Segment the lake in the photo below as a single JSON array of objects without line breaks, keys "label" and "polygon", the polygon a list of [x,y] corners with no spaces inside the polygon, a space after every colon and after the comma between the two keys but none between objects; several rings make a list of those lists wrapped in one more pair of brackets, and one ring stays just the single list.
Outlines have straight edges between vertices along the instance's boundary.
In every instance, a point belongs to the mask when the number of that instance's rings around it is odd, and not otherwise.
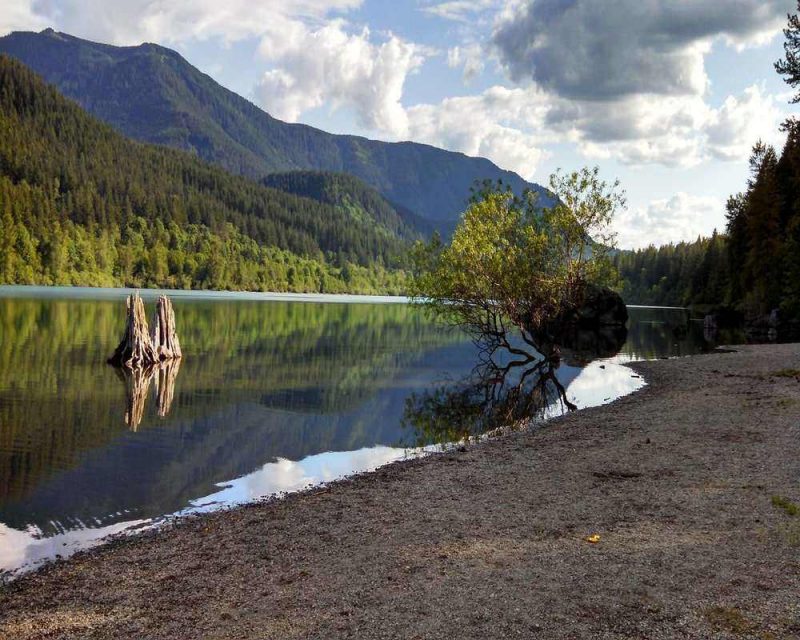
[{"label": "lake", "polygon": [[[631,360],[689,355],[710,349],[701,327],[679,309],[632,308],[628,332],[599,355],[583,352],[567,355],[547,380],[535,375],[522,402],[507,391],[518,384],[476,374],[477,351],[466,335],[428,320],[422,311],[396,299],[337,298],[172,292],[184,358],[172,365],[130,375],[106,365],[124,327],[124,290],[0,287],[0,572],[10,575],[92,545],[108,535],[154,526],[167,517],[235,505],[279,493],[295,491],[427,451],[439,444],[478,435],[510,416],[537,421],[568,410],[601,404],[639,388],[644,382],[623,364]],[[489,408],[482,395],[488,383],[498,396]],[[149,316],[158,292],[144,291]]]}]

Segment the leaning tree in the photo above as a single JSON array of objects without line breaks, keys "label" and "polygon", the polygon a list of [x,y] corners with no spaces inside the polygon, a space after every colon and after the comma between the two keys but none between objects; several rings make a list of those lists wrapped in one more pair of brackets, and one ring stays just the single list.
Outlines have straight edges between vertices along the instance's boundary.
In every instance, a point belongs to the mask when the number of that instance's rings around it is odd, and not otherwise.
[{"label": "leaning tree", "polygon": [[553,321],[581,303],[589,284],[607,284],[613,280],[615,272],[608,256],[615,243],[609,226],[615,211],[626,203],[618,182],[610,184],[600,179],[598,167],[569,173],[556,172],[550,179],[552,206],[542,207],[535,192],[527,191],[518,196],[501,184],[485,183],[476,191],[448,245],[437,237],[427,244],[418,243],[414,252],[415,271],[411,286],[414,299],[448,321],[467,330],[490,357],[499,348],[524,359],[532,357],[528,349],[518,347],[509,337],[513,328],[527,345],[546,357],[553,344],[548,334]]}]

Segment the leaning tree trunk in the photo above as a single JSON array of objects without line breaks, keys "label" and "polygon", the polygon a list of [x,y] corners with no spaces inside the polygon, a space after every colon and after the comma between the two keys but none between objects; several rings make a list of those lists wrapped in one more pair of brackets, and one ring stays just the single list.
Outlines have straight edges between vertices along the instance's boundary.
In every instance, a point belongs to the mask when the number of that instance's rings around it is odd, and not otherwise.
[{"label": "leaning tree trunk", "polygon": [[175,316],[171,301],[167,296],[160,296],[157,302],[152,331],[152,344],[158,360],[169,360],[183,357],[175,326]]},{"label": "leaning tree trunk", "polygon": [[126,303],[127,314],[125,331],[122,340],[109,361],[112,365],[133,368],[147,365],[156,362],[158,358],[149,334],[148,325],[145,314],[143,301],[136,292],[128,297]]}]

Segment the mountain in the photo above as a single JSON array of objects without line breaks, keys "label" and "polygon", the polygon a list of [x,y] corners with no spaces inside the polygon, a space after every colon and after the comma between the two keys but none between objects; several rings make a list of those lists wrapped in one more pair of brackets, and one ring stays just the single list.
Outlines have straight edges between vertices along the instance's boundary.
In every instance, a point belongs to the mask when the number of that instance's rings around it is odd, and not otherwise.
[{"label": "mountain", "polygon": [[541,186],[529,184],[513,172],[502,170],[490,161],[411,142],[387,143],[349,135],[334,135],[302,124],[288,124],[272,117],[248,101],[226,89],[188,63],[177,52],[151,43],[127,48],[94,43],[48,29],[40,33],[15,32],[0,39],[0,50],[22,61],[95,116],[132,138],[188,150],[235,173],[262,179],[268,173],[305,169],[350,173],[375,188],[390,201],[443,228],[451,227],[464,209],[469,190],[476,180],[501,179],[517,191],[530,187],[545,193]]},{"label": "mountain", "polygon": [[204,162],[189,153],[133,141],[93,117],[16,60],[0,54],[0,283],[154,286],[185,288],[376,292],[397,291],[402,281],[402,257],[410,230],[402,229],[403,238],[390,227],[389,212],[378,212],[378,221],[368,208],[339,206],[270,187]]},{"label": "mountain", "polygon": [[343,209],[356,219],[369,219],[390,234],[411,241],[420,239],[420,235],[428,236],[435,230],[431,223],[413,213],[404,207],[392,204],[376,190],[352,175],[343,173],[298,170],[267,175],[261,182],[266,186],[297,195],[310,198]]}]

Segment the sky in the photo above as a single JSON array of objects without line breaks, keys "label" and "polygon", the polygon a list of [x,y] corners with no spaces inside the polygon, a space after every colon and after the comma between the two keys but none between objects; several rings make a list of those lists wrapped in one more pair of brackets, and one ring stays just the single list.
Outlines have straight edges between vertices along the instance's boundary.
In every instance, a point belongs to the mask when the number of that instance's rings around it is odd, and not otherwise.
[{"label": "sky", "polygon": [[781,57],[786,14],[798,10],[793,0],[215,0],[0,0],[0,33],[49,27],[83,38],[120,45],[154,42],[177,50],[192,64],[281,120],[306,123],[334,133],[353,133],[384,140],[411,140],[487,158],[535,183],[547,184],[551,172],[597,165],[606,180],[619,179],[627,194],[628,208],[616,215],[614,226],[622,249],[689,240],[725,227],[725,200],[746,186],[750,148],[758,140],[782,146],[779,124],[798,110],[789,103],[793,93],[775,72],[772,64]]}]

